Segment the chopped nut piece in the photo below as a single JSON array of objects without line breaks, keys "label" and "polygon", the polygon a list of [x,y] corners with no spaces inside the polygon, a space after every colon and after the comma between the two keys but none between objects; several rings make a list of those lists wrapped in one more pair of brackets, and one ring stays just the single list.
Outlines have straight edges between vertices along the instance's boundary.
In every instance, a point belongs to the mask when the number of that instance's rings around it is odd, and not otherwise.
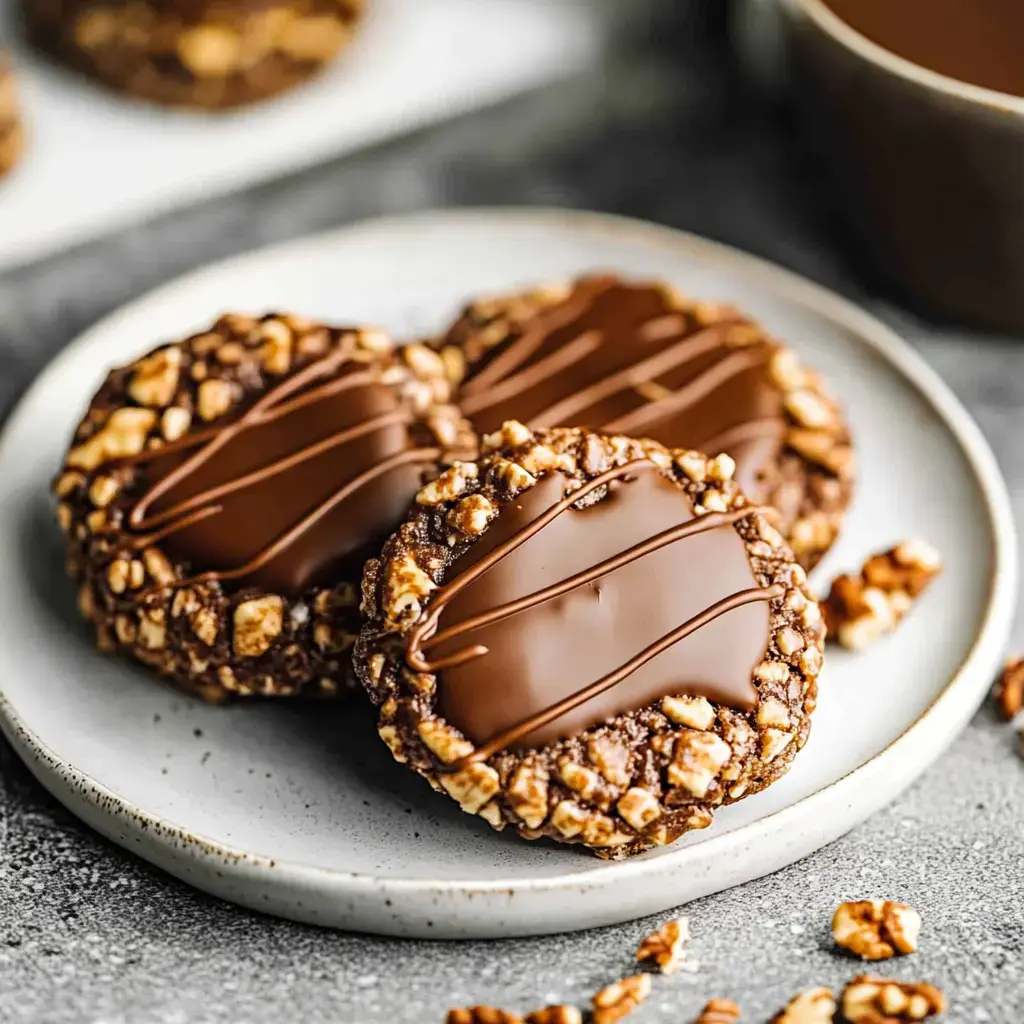
[{"label": "chopped nut piece", "polygon": [[446,1024],[524,1024],[520,1017],[497,1008],[479,1005],[474,1007],[450,1010],[446,1017]]},{"label": "chopped nut piece", "polygon": [[841,1006],[843,1017],[850,1024],[896,1024],[907,1021],[921,1021],[945,1011],[947,1005],[943,992],[931,983],[908,983],[862,974],[849,982],[842,993]]},{"label": "chopped nut piece", "polygon": [[693,730],[682,730],[677,738],[673,763],[667,769],[667,778],[672,785],[683,787],[698,799],[704,797],[731,755],[731,750],[728,744],[715,734]]},{"label": "chopped nut piece", "polygon": [[576,1007],[563,1004],[549,1006],[527,1014],[524,1020],[524,1024],[582,1024],[583,1018],[581,1011]]},{"label": "chopped nut piece", "polygon": [[419,723],[417,730],[419,736],[423,743],[444,763],[450,763],[470,754],[474,750],[471,742],[461,737],[454,728],[435,719],[425,719]]},{"label": "chopped nut piece", "polygon": [[673,722],[702,731],[709,730],[715,721],[716,713],[714,708],[706,698],[683,696],[663,698],[661,708],[665,715]]},{"label": "chopped nut piece", "polygon": [[835,578],[823,607],[828,637],[851,649],[863,649],[883,634],[892,631],[912,606],[914,600],[941,570],[941,562],[937,553],[923,541],[909,541],[871,557],[866,561],[859,575],[845,574]]},{"label": "chopped nut piece", "polygon": [[468,536],[477,536],[485,530],[490,520],[496,511],[492,503],[484,496],[480,494],[473,494],[461,500],[447,515],[446,521],[452,526]]},{"label": "chopped nut piece", "polygon": [[113,410],[105,426],[86,441],[69,452],[66,461],[67,466],[87,470],[92,470],[112,459],[136,455],[143,449],[148,432],[156,421],[156,413],[149,409],[127,407]]},{"label": "chopped nut piece", "polygon": [[677,971],[683,958],[684,946],[689,937],[688,922],[685,917],[669,921],[643,939],[636,952],[636,959],[640,962],[654,962],[663,974],[671,974]]},{"label": "chopped nut piece", "polygon": [[1007,721],[1014,719],[1024,708],[1024,658],[1020,657],[1008,659],[993,691],[993,697],[1000,715]]},{"label": "chopped nut piece", "polygon": [[203,381],[199,386],[197,394],[198,411],[202,419],[208,422],[213,420],[227,412],[232,403],[234,395],[232,385],[223,379],[210,378]]},{"label": "chopped nut piece", "polygon": [[199,78],[222,78],[235,68],[241,58],[241,39],[236,33],[225,27],[210,24],[187,29],[180,34],[177,45],[178,54],[185,67]]},{"label": "chopped nut piece", "polygon": [[167,347],[158,350],[138,361],[135,365],[135,372],[127,389],[130,396],[141,405],[152,407],[162,407],[170,404],[178,385],[182,353],[179,347]]},{"label": "chopped nut piece", "polygon": [[826,987],[820,987],[802,992],[792,998],[771,1020],[768,1024],[832,1024],[837,1005],[832,991]]},{"label": "chopped nut piece", "polygon": [[242,657],[257,657],[269,650],[275,638],[281,633],[283,626],[283,599],[276,595],[268,595],[241,603],[234,611],[234,634],[233,645],[235,653]]},{"label": "chopped nut piece", "polygon": [[707,1003],[699,1016],[694,1020],[692,1024],[733,1024],[741,1015],[740,1009],[734,1001],[726,999],[712,999]]},{"label": "chopped nut piece", "polygon": [[280,375],[287,373],[291,364],[293,341],[293,334],[288,325],[279,319],[269,319],[260,324],[260,334],[263,340],[260,352],[265,369],[270,373]]},{"label": "chopped nut piece", "polygon": [[191,413],[184,408],[173,406],[166,409],[161,418],[161,431],[166,441],[176,441],[187,432],[191,424]]},{"label": "chopped nut piece", "polygon": [[612,1024],[626,1016],[645,1000],[650,991],[651,979],[649,975],[640,974],[627,977],[600,990],[593,998],[593,1007],[592,1018],[593,1024]]},{"label": "chopped nut piece", "polygon": [[639,832],[644,830],[649,824],[661,816],[661,810],[658,799],[650,792],[640,787],[631,787],[617,803],[616,807],[621,816],[625,821]]},{"label": "chopped nut piece", "polygon": [[898,953],[907,954],[916,951],[921,919],[917,912],[907,905],[875,899],[841,903],[835,912],[832,922],[832,934],[837,944],[867,960],[880,960],[890,958]]}]

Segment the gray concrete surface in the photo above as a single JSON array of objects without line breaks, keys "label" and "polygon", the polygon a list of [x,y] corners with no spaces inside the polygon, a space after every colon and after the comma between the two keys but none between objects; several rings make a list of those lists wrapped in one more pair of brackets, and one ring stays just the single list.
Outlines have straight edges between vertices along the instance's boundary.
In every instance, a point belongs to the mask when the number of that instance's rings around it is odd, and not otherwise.
[{"label": "gray concrete surface", "polygon": [[[559,204],[628,213],[707,234],[774,259],[857,299],[897,326],[950,383],[983,425],[1011,483],[1017,512],[1024,512],[1024,344],[932,325],[880,297],[849,259],[815,168],[799,152],[786,119],[751,105],[710,39],[685,17],[675,29],[658,29],[659,44],[624,45],[602,70],[252,193],[185,212],[0,277],[0,409],[7,409],[50,356],[96,318],[171,276],[214,258],[375,213],[451,204],[508,203]],[[321,931],[254,915],[198,894],[94,836],[45,794],[0,741],[0,1021],[4,1024],[229,1024],[441,1022],[447,1007],[483,1001],[523,1011],[551,999],[585,1003],[595,989],[629,970],[632,950],[655,919],[561,938],[466,944],[402,942]],[[936,981],[951,997],[950,1021],[1016,1024],[1024,1019],[1024,771],[1012,734],[984,708],[947,754],[895,804],[843,839],[784,872],[688,906],[698,970],[656,981],[653,996],[630,1022],[687,1022],[709,996],[731,996],[743,1005],[745,1020],[762,1021],[801,985],[840,984],[860,968],[829,948],[827,924],[836,901],[874,893],[907,900],[920,909],[926,923],[919,954],[882,968],[887,975]],[[1024,625],[1018,616],[1016,642],[1024,645]]]}]

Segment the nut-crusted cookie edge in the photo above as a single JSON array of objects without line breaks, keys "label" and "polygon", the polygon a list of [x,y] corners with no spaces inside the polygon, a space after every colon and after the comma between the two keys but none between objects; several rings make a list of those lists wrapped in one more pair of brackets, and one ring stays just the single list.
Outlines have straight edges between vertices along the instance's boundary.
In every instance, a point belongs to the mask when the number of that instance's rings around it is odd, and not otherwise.
[{"label": "nut-crusted cookie edge", "polygon": [[35,44],[89,77],[113,89],[165,106],[215,110],[232,108],[266,99],[299,85],[327,67],[349,43],[361,19],[365,0],[288,0],[253,9],[213,3],[204,5],[128,4],[101,7],[82,0],[24,0],[25,21]]},{"label": "nut-crusted cookie edge", "polygon": [[378,368],[382,382],[394,386],[421,418],[416,427],[444,447],[461,437],[462,421],[447,400],[450,390],[441,359],[420,345],[397,350],[389,337],[376,329],[331,328],[292,316],[271,314],[258,318],[228,313],[206,331],[156,349],[127,366],[113,370],[91,402],[54,483],[58,522],[68,544],[68,572],[77,581],[79,611],[93,624],[101,650],[131,654],[185,690],[210,701],[250,696],[332,695],[353,685],[350,652],[358,632],[358,579],[340,579],[337,585],[288,596],[251,587],[225,591],[215,581],[177,589],[175,584],[190,574],[188,568],[164,554],[158,543],[137,551],[119,529],[138,490],[135,469],[116,462],[117,457],[136,454],[230,419],[246,403],[332,351],[348,349],[351,360]]},{"label": "nut-crusted cookie edge", "polygon": [[[821,375],[802,364],[795,352],[776,339],[770,338],[760,325],[728,304],[695,301],[664,283],[641,281],[642,285],[659,287],[668,308],[685,314],[698,329],[728,320],[737,320],[733,344],[738,346],[767,341],[778,347],[768,369],[773,384],[782,392],[786,425],[785,442],[772,479],[766,480],[765,503],[774,505],[783,488],[799,488],[801,497],[795,518],[782,528],[800,564],[809,571],[830,548],[839,534],[855,483],[855,459],[850,433],[839,404],[830,394]],[[447,331],[431,342],[464,377],[490,351],[522,333],[532,318],[567,299],[577,281],[552,282],[535,289],[480,298],[468,304]]]},{"label": "nut-crusted cookie edge", "polygon": [[488,439],[480,462],[456,464],[424,489],[405,523],[387,542],[380,558],[368,561],[363,580],[364,629],[354,651],[357,674],[380,709],[379,732],[397,760],[407,763],[439,790],[448,792],[467,812],[481,815],[496,829],[511,825],[529,839],[545,835],[562,842],[582,843],[605,857],[620,858],[673,841],[686,831],[709,825],[714,808],[764,788],[783,774],[808,735],[822,657],[823,629],[819,608],[807,589],[806,575],[767,516],[755,511],[736,524],[759,585],[783,584],[786,593],[771,602],[771,638],[753,679],[760,703],[748,714],[697,697],[675,696],[618,717],[569,740],[530,751],[504,751],[452,773],[444,767],[474,752],[474,744],[435,713],[437,676],[411,671],[404,659],[404,638],[421,618],[451,565],[486,528],[501,506],[547,473],[560,472],[578,483],[639,458],[649,459],[688,496],[696,512],[744,507],[747,502],[731,478],[731,461],[683,451],[671,453],[657,444],[575,430],[530,431],[519,423],[509,423]]}]

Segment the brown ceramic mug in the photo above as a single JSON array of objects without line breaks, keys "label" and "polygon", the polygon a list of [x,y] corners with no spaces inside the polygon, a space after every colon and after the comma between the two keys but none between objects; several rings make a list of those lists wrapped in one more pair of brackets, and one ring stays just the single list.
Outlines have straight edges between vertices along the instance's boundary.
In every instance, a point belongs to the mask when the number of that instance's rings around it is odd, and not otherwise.
[{"label": "brown ceramic mug", "polygon": [[787,61],[795,77],[795,95],[835,177],[851,225],[873,265],[903,293],[931,311],[975,325],[1024,334],[1024,99],[961,82],[918,66],[872,42],[845,23],[820,0],[779,0],[789,49]]}]

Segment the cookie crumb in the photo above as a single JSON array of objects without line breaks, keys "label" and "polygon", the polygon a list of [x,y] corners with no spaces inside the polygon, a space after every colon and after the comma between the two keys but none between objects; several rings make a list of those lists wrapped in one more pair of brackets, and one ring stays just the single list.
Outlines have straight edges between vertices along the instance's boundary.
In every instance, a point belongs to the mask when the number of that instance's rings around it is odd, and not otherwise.
[{"label": "cookie crumb", "polygon": [[912,607],[915,600],[941,571],[942,563],[938,552],[923,540],[908,540],[867,559],[859,574],[842,574],[833,581],[828,596],[822,606],[827,628],[827,637],[852,650],[864,650],[883,635],[893,631]]},{"label": "cookie crumb", "polygon": [[837,1006],[833,991],[825,986],[806,990],[796,995],[770,1020],[769,1024],[832,1024]]},{"label": "cookie crumb", "polygon": [[741,1012],[736,1003],[730,1000],[717,998],[709,1001],[705,1006],[698,1017],[694,1019],[693,1024],[732,1024],[739,1019]]},{"label": "cookie crumb", "polygon": [[911,907],[896,902],[873,899],[841,903],[835,911],[831,926],[833,938],[838,945],[849,950],[865,960],[879,960],[888,959],[898,954],[915,953],[921,922],[920,915]]},{"label": "cookie crumb", "polygon": [[1007,721],[1013,720],[1024,708],[1024,657],[1016,656],[1008,659],[993,689],[993,698],[1000,716]]},{"label": "cookie crumb", "polygon": [[898,1024],[905,1021],[919,1021],[927,1019],[945,1011],[947,1006],[945,997],[941,990],[929,983],[900,982],[889,979],[867,975],[860,975],[849,982],[844,989],[841,998],[842,1017],[851,1024]]},{"label": "cookie crumb", "polygon": [[651,977],[644,973],[627,977],[600,990],[593,998],[592,1024],[613,1024],[628,1015],[647,998],[651,987]]},{"label": "cookie crumb", "polygon": [[684,957],[684,947],[689,938],[688,919],[678,918],[667,922],[644,938],[637,949],[636,960],[642,963],[653,962],[663,974],[672,974],[678,970]]}]

